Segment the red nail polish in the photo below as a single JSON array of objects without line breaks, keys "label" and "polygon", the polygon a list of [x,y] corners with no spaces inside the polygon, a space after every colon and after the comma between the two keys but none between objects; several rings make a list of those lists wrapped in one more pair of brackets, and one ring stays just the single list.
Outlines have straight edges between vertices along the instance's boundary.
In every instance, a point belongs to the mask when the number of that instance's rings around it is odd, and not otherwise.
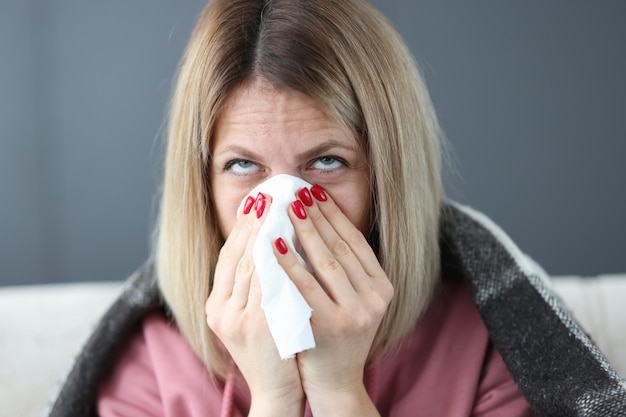
[{"label": "red nail polish", "polygon": [[291,205],[295,215],[300,219],[304,220],[307,217],[306,212],[302,203],[300,200],[295,200]]},{"label": "red nail polish", "polygon": [[257,218],[260,218],[263,214],[264,210],[266,206],[266,199],[264,195],[260,193],[259,193],[257,197],[255,206],[256,214]]},{"label": "red nail polish", "polygon": [[279,237],[279,238],[274,241],[275,245],[279,253],[284,255],[285,254],[288,252],[288,248],[286,244],[283,239]]},{"label": "red nail polish", "polygon": [[311,192],[313,195],[317,200],[322,202],[327,201],[328,198],[325,192],[322,187],[316,184],[311,188]]},{"label": "red nail polish", "polygon": [[248,214],[251,210],[256,201],[252,196],[248,196],[244,204],[243,209],[243,214]]},{"label": "red nail polish", "polygon": [[308,189],[306,188],[307,187],[300,189],[297,194],[302,202],[305,206],[310,207],[313,205],[313,200],[311,195]]}]

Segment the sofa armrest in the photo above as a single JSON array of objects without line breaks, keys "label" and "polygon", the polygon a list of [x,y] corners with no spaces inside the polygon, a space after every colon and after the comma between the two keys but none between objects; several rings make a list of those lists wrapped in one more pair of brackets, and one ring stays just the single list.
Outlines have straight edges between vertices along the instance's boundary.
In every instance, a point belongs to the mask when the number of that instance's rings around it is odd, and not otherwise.
[{"label": "sofa armrest", "polygon": [[569,276],[565,277],[554,277],[552,281],[556,292],[562,297],[563,301],[570,309],[572,313],[606,357],[622,378],[626,377],[626,274],[615,274],[586,278]]},{"label": "sofa armrest", "polygon": [[69,367],[73,358],[99,318],[121,290],[122,282],[88,283],[41,285],[8,287],[0,287],[0,403],[2,407],[0,414],[11,416],[36,416],[41,413],[60,378]]}]

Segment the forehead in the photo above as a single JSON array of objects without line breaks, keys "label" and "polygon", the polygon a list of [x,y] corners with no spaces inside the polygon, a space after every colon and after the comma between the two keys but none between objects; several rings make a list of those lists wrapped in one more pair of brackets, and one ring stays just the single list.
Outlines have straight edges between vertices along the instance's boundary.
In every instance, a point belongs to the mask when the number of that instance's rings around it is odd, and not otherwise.
[{"label": "forehead", "polygon": [[360,148],[353,132],[328,114],[315,100],[305,94],[295,90],[286,88],[277,88],[263,78],[258,78],[235,88],[229,96],[219,114],[213,130],[212,148],[233,140],[239,141],[254,137],[257,141],[270,136],[275,138],[286,137],[293,139],[304,137],[327,136],[335,137],[342,136]]},{"label": "forehead", "polygon": [[262,78],[256,78],[251,81],[243,84],[235,88],[228,97],[219,115],[217,122],[226,123],[234,121],[238,119],[247,118],[253,121],[257,119],[271,119],[275,121],[287,121],[297,117],[325,119],[332,120],[326,114],[318,103],[308,96],[298,91],[287,88],[277,88]]}]

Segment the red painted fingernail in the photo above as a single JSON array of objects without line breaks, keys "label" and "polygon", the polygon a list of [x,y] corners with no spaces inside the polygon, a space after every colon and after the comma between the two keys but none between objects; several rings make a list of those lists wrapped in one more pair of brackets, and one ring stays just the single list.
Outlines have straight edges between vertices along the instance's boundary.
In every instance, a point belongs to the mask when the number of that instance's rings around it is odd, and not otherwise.
[{"label": "red painted fingernail", "polygon": [[304,204],[305,206],[310,207],[313,205],[313,200],[311,195],[308,189],[306,187],[301,189],[297,193],[300,199]]},{"label": "red painted fingernail", "polygon": [[295,200],[291,205],[293,210],[295,214],[298,218],[303,220],[307,218],[306,212],[302,203],[300,200]]},{"label": "red painted fingernail", "polygon": [[311,192],[313,195],[317,200],[322,202],[327,201],[328,198],[325,192],[322,187],[316,184],[311,188]]},{"label": "red painted fingernail", "polygon": [[256,214],[257,218],[260,218],[263,214],[264,210],[266,206],[266,200],[265,196],[261,193],[259,193],[256,200],[255,211],[256,209]]},{"label": "red painted fingernail", "polygon": [[243,210],[243,214],[248,214],[251,210],[256,201],[252,196],[248,196],[244,204]]},{"label": "red painted fingernail", "polygon": [[279,253],[284,255],[285,254],[287,253],[288,249],[287,245],[286,244],[283,239],[279,237],[279,238],[274,241],[275,245]]}]

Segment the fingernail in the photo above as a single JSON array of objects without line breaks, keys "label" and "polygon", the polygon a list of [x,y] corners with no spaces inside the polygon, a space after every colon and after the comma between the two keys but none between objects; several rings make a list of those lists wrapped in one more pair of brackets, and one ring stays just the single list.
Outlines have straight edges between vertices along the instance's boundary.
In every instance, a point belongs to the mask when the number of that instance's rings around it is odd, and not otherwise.
[{"label": "fingernail", "polygon": [[297,193],[300,199],[304,204],[305,206],[310,207],[313,205],[313,200],[311,195],[308,189],[306,187],[301,189]]},{"label": "fingernail", "polygon": [[280,238],[276,239],[274,243],[279,253],[284,255],[285,254],[288,252],[288,248],[286,244],[283,239],[279,237]]},{"label": "fingernail", "polygon": [[322,201],[327,201],[328,198],[325,192],[322,187],[316,184],[311,188],[311,192],[315,198],[319,201],[324,202]]},{"label": "fingernail", "polygon": [[255,208],[257,218],[260,218],[263,214],[264,210],[266,206],[266,200],[265,196],[261,193],[260,192],[257,196]]},{"label": "fingernail", "polygon": [[248,196],[244,204],[243,210],[243,214],[248,214],[251,210],[256,201],[252,196]]},{"label": "fingernail", "polygon": [[306,212],[302,203],[300,200],[295,200],[291,205],[293,210],[295,214],[298,218],[303,220],[307,218]]}]

